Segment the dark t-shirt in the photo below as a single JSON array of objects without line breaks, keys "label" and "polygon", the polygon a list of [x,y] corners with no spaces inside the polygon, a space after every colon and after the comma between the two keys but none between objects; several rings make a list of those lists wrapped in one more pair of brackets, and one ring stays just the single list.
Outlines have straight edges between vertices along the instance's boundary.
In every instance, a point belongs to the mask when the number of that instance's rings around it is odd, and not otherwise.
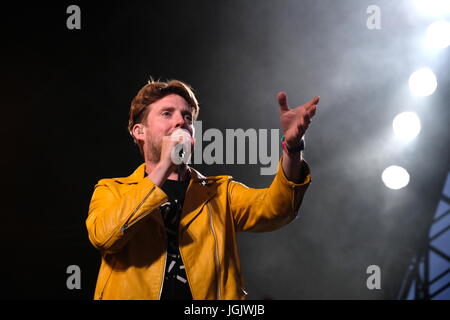
[{"label": "dark t-shirt", "polygon": [[182,259],[179,252],[178,229],[180,218],[186,191],[189,184],[189,180],[185,181],[167,180],[161,188],[168,196],[170,203],[163,204],[161,207],[161,213],[163,217],[166,229],[167,239],[167,257],[166,264],[163,287],[161,295],[161,300],[192,300],[192,296],[187,279]]}]

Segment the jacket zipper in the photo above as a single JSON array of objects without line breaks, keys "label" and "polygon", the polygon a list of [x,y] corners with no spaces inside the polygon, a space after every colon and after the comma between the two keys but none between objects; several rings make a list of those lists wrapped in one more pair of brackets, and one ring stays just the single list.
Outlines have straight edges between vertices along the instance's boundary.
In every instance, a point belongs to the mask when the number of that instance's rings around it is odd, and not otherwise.
[{"label": "jacket zipper", "polygon": [[164,284],[165,273],[166,269],[167,257],[167,247],[166,245],[166,250],[165,254],[163,270],[162,278],[160,286],[159,295],[158,300],[161,300],[162,291]]},{"label": "jacket zipper", "polygon": [[221,300],[220,289],[219,269],[219,264],[218,251],[216,234],[214,228],[211,210],[210,211],[209,201],[207,204],[207,210],[210,217],[210,227],[214,238],[214,242],[215,246],[214,249],[215,265],[217,292],[217,296],[218,300]]},{"label": "jacket zipper", "polygon": [[[163,270],[160,287],[158,298],[158,300],[161,300],[161,297],[164,284],[165,273],[166,269],[167,257],[167,235],[166,233],[164,221],[162,221],[163,231],[163,241],[165,248],[164,261]],[[161,218],[162,219],[161,211],[159,209],[159,215]]]},{"label": "jacket zipper", "polygon": [[105,289],[109,281],[111,276],[112,276],[113,271],[116,264],[116,262],[114,262],[113,266],[112,266],[109,274],[107,280],[106,280],[99,297],[98,300],[103,300],[103,297]]},{"label": "jacket zipper", "polygon": [[[121,228],[121,232],[123,232],[130,226],[128,223],[133,217],[142,205],[144,202],[155,189],[155,187],[153,187],[140,203],[139,203],[125,223]],[[152,212],[153,210],[163,204],[165,202],[161,202],[156,206],[152,208],[152,209],[147,212],[148,213]],[[132,225],[140,220],[146,216],[146,215],[147,214],[143,215],[132,224]]]}]

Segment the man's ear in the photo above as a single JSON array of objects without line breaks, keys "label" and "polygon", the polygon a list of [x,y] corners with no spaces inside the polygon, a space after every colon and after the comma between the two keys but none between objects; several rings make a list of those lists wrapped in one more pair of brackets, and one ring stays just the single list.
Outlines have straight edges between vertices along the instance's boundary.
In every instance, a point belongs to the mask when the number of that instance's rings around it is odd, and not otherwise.
[{"label": "man's ear", "polygon": [[144,139],[144,125],[142,124],[135,124],[132,129],[132,133],[134,137],[137,141],[143,141]]}]

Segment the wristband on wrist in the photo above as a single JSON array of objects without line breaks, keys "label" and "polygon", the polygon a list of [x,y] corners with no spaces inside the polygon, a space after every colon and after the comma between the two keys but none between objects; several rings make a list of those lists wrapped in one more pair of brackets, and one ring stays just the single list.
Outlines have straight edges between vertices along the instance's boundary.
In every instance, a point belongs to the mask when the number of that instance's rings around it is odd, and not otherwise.
[{"label": "wristband on wrist", "polygon": [[294,148],[289,147],[286,142],[284,135],[283,135],[281,139],[282,146],[284,151],[289,154],[297,153],[302,151],[305,147],[304,139],[302,138],[298,147]]}]

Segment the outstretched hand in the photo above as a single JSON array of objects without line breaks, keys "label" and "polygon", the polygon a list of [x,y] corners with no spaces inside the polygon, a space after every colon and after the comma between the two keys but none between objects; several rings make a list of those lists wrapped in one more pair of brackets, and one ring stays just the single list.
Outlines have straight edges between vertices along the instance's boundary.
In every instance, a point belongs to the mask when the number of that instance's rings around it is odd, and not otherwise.
[{"label": "outstretched hand", "polygon": [[289,147],[294,148],[298,147],[302,138],[307,130],[316,111],[317,105],[321,97],[317,96],[308,102],[304,104],[291,109],[290,110],[287,104],[287,97],[285,92],[279,92],[277,96],[280,110],[280,121],[285,139],[286,142]]}]

